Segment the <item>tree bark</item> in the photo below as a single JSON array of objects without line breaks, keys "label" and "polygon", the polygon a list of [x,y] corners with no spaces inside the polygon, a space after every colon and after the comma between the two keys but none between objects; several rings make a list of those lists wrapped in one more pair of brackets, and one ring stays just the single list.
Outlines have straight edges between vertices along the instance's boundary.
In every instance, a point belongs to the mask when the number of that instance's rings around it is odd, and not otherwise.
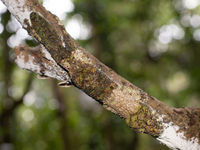
[{"label": "tree bark", "polygon": [[196,150],[200,149],[200,108],[172,108],[146,93],[117,74],[98,60],[84,49],[66,32],[64,27],[57,17],[49,12],[35,0],[2,0],[9,10],[29,33],[32,36],[43,45],[35,49],[24,46],[20,46],[16,48],[16,61],[19,66],[37,73],[41,75],[52,77],[67,82],[64,84],[68,85],[71,84],[83,91],[103,105],[103,107],[125,119],[129,126],[139,132],[151,135],[172,149],[191,150]]}]

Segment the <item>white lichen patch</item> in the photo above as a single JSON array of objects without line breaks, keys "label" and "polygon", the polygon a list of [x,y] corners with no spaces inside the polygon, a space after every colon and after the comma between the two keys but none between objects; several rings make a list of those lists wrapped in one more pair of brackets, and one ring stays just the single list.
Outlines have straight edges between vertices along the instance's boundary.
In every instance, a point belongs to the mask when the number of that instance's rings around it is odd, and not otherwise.
[{"label": "white lichen patch", "polygon": [[120,116],[128,119],[130,114],[134,114],[137,109],[140,105],[138,102],[138,95],[132,94],[125,90],[121,90],[121,88],[119,87],[115,89],[114,89],[111,94],[104,102],[104,104],[108,105],[108,106],[117,111]]},{"label": "white lichen patch", "polygon": [[[65,37],[61,36],[61,39],[63,47],[66,48],[66,44],[64,40],[64,38]],[[60,24],[60,21],[59,22]]]},{"label": "white lichen patch", "polygon": [[2,2],[6,5],[8,9],[17,19],[25,28],[26,26],[26,24],[24,24],[24,21],[26,18],[29,22],[30,24],[30,15],[33,10],[30,10],[32,9],[28,7],[26,3],[27,3],[27,0],[2,0]]},{"label": "white lichen patch", "polygon": [[167,124],[163,124],[164,128],[164,130],[160,136],[156,139],[158,140],[162,143],[166,145],[170,148],[174,150],[180,149],[181,150],[200,150],[200,146],[198,142],[198,139],[193,138],[189,140],[184,136],[184,132],[178,132],[179,128],[178,126],[172,124],[174,123],[171,122]]},{"label": "white lichen patch", "polygon": [[[159,115],[156,121],[159,122],[163,122],[163,117],[164,119],[165,115]],[[154,110],[153,109],[152,114],[157,114],[156,110]]]},{"label": "white lichen patch", "polygon": [[45,57],[46,58],[49,60],[54,61],[55,63],[55,61],[51,56],[51,55],[41,43],[40,47],[41,45],[41,51]]},{"label": "white lichen patch", "polygon": [[36,73],[44,77],[47,77],[54,78],[61,81],[71,81],[67,72],[60,67],[53,59],[51,56],[43,46],[43,50],[41,52],[41,56],[37,56],[36,54],[36,50],[35,52],[30,50],[30,53],[27,49],[27,51],[20,51],[20,50],[15,54],[17,55],[15,61],[20,68],[28,70]]},{"label": "white lichen patch", "polygon": [[71,53],[74,55],[72,56],[76,59],[74,60],[78,60],[87,64],[91,64],[92,66],[92,60],[84,54],[84,53],[81,49],[77,49]]},{"label": "white lichen patch", "polygon": [[50,63],[43,63],[44,68],[45,68],[43,72],[42,73],[46,76],[57,79],[57,80],[64,81],[68,81],[70,80],[68,75],[67,72],[66,72],[60,67],[56,64],[54,63],[48,64]]},{"label": "white lichen patch", "polygon": [[131,86],[123,86],[123,88],[121,88],[124,94],[125,92],[125,95],[131,95],[132,96],[132,100],[134,101],[138,101],[141,100],[141,94],[139,90],[140,89],[136,89],[129,87]]},{"label": "white lichen patch", "polygon": [[[18,55],[15,60],[15,61],[20,68],[32,71],[38,74],[40,74],[40,70],[41,70],[40,66],[35,63],[34,62],[34,58],[32,56],[28,56]],[[26,57],[28,58],[25,58]]]}]

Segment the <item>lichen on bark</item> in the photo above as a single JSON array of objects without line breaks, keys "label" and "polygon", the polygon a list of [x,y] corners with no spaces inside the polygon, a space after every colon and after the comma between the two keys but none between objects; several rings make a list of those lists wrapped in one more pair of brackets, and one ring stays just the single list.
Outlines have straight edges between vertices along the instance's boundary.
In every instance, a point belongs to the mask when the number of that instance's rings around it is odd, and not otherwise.
[{"label": "lichen on bark", "polygon": [[200,109],[198,108],[174,108],[172,114],[170,114],[171,116],[171,121],[173,121],[173,124],[178,126],[179,128],[178,132],[183,132],[186,139],[191,140],[192,138],[195,139],[199,139],[198,142],[200,145]]},{"label": "lichen on bark", "polygon": [[147,133],[153,136],[157,137],[162,132],[163,126],[162,128],[162,123],[158,121],[159,116],[155,113],[154,112],[150,107],[143,104],[141,104],[135,109],[135,113],[131,114],[130,114],[129,118],[126,119],[127,124],[132,128],[139,132],[143,133]]}]

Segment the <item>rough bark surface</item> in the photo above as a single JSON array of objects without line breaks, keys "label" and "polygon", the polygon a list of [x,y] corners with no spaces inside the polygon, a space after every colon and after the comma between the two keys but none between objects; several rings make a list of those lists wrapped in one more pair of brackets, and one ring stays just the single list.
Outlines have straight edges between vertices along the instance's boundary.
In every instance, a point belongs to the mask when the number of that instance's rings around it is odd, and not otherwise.
[{"label": "rough bark surface", "polygon": [[132,84],[128,81],[117,74],[90,54],[84,49],[80,47],[74,39],[72,39],[56,16],[45,10],[45,8],[39,4],[37,0],[2,0],[9,10],[29,33],[33,37],[44,46],[36,48],[30,48],[26,46],[20,46],[15,48],[16,54],[16,63],[21,67],[41,75],[51,77],[63,81],[67,84],[71,84],[80,89],[103,105],[108,110],[116,114],[125,119],[128,125],[132,128],[140,132],[149,134],[155,137],[160,141],[173,149],[192,150],[196,150],[200,149],[200,108],[179,108],[179,109],[170,107],[151,96]]}]

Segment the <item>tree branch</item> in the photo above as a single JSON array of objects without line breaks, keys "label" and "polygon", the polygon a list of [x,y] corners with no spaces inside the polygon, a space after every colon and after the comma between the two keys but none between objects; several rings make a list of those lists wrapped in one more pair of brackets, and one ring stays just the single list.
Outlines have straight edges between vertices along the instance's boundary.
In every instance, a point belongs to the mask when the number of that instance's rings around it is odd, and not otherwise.
[{"label": "tree branch", "polygon": [[72,39],[56,16],[45,10],[45,8],[39,4],[37,0],[2,0],[9,10],[18,20],[31,36],[35,37],[44,47],[42,48],[49,52],[55,62],[47,63],[45,59],[51,60],[42,52],[35,54],[27,46],[23,46],[16,48],[17,59],[16,60],[20,67],[33,71],[41,75],[52,77],[57,79],[70,81],[73,85],[80,89],[103,105],[108,110],[124,118],[129,126],[140,132],[150,134],[169,147],[175,149],[189,150],[190,149],[200,149],[200,109],[185,108],[175,109],[177,108],[172,108],[154,98],[118,75],[113,71],[87,52],[87,51],[80,47],[74,39]]}]

